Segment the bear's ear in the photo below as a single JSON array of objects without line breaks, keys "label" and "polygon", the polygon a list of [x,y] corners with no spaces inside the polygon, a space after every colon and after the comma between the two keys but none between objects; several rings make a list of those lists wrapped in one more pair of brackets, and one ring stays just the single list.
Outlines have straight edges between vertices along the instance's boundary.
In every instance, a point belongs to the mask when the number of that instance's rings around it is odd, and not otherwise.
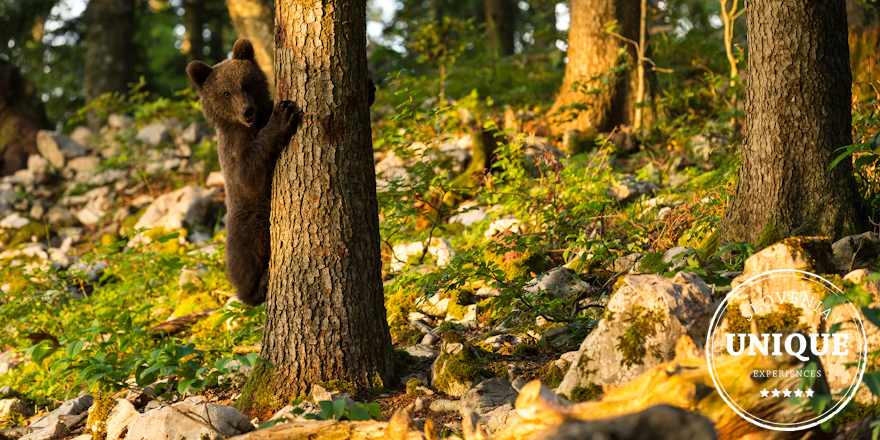
[{"label": "bear's ear", "polygon": [[235,43],[232,50],[233,59],[240,60],[248,60],[253,61],[255,60],[254,49],[251,42],[247,39],[238,39]]},{"label": "bear's ear", "polygon": [[201,89],[207,79],[213,70],[212,67],[200,61],[193,61],[188,64],[186,69],[188,76],[196,87],[196,88]]}]

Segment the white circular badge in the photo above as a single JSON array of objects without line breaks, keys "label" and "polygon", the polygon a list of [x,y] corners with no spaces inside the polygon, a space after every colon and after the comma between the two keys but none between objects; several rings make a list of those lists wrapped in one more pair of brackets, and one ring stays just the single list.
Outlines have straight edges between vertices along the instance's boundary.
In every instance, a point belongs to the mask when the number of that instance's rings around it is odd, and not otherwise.
[{"label": "white circular badge", "polygon": [[[795,269],[779,269],[760,273],[737,285],[720,303],[710,323],[706,344],[706,359],[709,372],[718,394],[733,411],[754,425],[775,431],[796,431],[812,428],[827,421],[843,410],[856,394],[867,364],[867,339],[859,307],[849,301],[837,286],[819,275]],[[716,369],[722,356],[730,356],[756,367],[749,371],[748,378],[720,374]],[[812,399],[830,399],[818,415],[808,409]],[[766,408],[787,408],[791,410],[766,411]]]}]

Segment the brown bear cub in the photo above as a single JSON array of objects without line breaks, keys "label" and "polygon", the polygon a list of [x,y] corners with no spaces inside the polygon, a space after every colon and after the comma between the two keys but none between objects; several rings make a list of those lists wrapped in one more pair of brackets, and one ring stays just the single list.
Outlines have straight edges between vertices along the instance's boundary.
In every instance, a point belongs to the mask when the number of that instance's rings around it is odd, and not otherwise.
[{"label": "brown bear cub", "polygon": [[292,101],[282,101],[273,107],[266,77],[255,62],[253,45],[247,40],[239,39],[234,45],[232,58],[219,63],[212,67],[200,61],[193,61],[187,67],[187,73],[198,92],[205,116],[214,126],[218,135],[218,151],[220,163],[225,180],[227,241],[226,246],[226,261],[227,275],[237,291],[239,299],[248,305],[257,305],[265,301],[267,289],[270,248],[269,221],[272,177],[277,158],[295,133],[302,119],[302,111]]}]

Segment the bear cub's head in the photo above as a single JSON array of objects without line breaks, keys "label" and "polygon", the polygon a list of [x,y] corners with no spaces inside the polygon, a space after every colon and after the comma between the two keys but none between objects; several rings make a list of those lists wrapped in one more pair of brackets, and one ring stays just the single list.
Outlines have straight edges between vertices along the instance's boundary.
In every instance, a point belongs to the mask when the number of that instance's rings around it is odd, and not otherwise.
[{"label": "bear cub's head", "polygon": [[241,125],[251,128],[260,128],[265,124],[271,114],[272,104],[266,77],[256,62],[252,44],[247,39],[238,39],[234,45],[231,59],[225,60],[212,67],[200,61],[191,61],[186,70],[189,77],[198,92],[205,115],[213,124],[232,125]]}]

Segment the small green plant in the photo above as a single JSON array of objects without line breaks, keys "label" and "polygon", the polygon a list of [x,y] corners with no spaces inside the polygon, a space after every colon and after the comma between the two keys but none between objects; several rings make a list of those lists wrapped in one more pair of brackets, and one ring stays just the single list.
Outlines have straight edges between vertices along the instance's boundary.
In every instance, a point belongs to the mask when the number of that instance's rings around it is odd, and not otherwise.
[{"label": "small green plant", "polygon": [[318,401],[320,412],[316,414],[306,414],[304,417],[308,419],[319,420],[347,420],[356,421],[375,420],[381,418],[381,409],[378,403],[372,402],[367,403],[353,402],[344,398],[340,398],[332,401]]}]

